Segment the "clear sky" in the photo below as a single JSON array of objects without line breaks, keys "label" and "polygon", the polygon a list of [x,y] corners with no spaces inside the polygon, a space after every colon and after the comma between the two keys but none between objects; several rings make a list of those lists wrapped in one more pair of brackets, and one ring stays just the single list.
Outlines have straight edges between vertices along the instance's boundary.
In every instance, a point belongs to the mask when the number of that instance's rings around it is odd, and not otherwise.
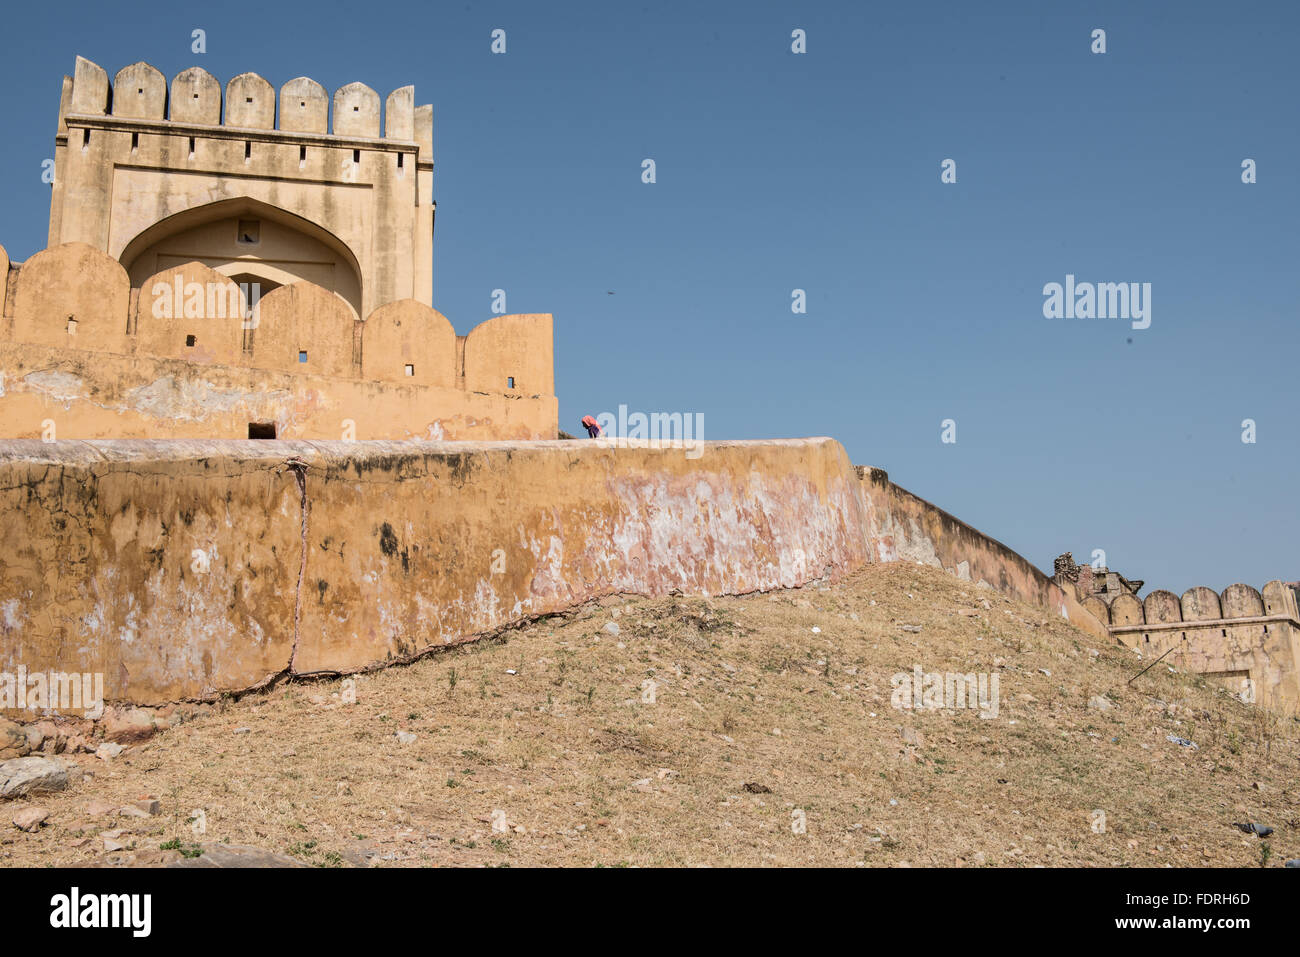
[{"label": "clear sky", "polygon": [[[358,79],[384,94],[410,82],[435,111],[435,305],[463,332],[490,316],[492,289],[506,290],[508,312],[553,312],[561,427],[576,434],[582,414],[629,411],[703,413],[706,439],[833,435],[856,463],[886,468],[895,481],[1009,545],[1046,570],[1060,550],[1085,561],[1102,548],[1112,569],[1168,589],[1299,579],[1297,301],[1300,5],[1292,2],[757,2],[263,3],[76,3],[7,5],[0,43],[0,241],[17,261],[45,246],[50,188],[40,181],[42,159],[52,156],[61,78],[82,54],[110,72],[143,58],[170,76],[196,63],[222,80],[254,70],[276,85],[304,74],[332,89]],[[1044,319],[1044,285],[1077,281],[1151,283],[1151,327],[1136,331],[1125,319]],[[207,53],[191,53],[192,30],[205,29]],[[792,289],[806,290],[807,313],[792,313]],[[506,30],[506,53],[490,52],[492,30]],[[792,30],[806,30],[807,53],[792,53]],[[956,161],[956,184],[940,182],[943,160]],[[1095,28],[1106,30],[1106,53],[1091,53]],[[956,421],[956,443],[941,442],[943,420]],[[1241,182],[1245,158],[1255,160],[1257,183]],[[656,183],[641,182],[644,159],[655,160]],[[1255,420],[1256,442],[1243,443],[1243,419]]]}]

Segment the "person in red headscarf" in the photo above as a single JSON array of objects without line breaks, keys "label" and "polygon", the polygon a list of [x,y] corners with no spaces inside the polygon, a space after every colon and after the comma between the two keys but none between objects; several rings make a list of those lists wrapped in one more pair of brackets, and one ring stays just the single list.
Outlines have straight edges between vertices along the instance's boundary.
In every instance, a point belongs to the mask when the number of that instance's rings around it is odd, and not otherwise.
[{"label": "person in red headscarf", "polygon": [[582,418],[581,423],[586,429],[590,438],[598,438],[602,433],[601,428],[596,419],[590,415],[587,415]]}]

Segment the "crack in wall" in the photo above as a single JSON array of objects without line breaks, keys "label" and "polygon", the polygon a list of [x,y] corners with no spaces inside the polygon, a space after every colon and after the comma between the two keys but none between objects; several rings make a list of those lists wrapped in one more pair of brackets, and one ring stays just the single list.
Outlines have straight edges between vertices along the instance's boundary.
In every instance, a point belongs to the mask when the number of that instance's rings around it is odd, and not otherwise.
[{"label": "crack in wall", "polygon": [[285,461],[285,467],[293,471],[300,492],[301,514],[301,546],[300,563],[297,583],[295,591],[294,627],[290,657],[287,669],[287,674],[294,675],[299,642],[303,595],[308,549],[308,530],[310,511],[310,504],[306,487],[306,472],[309,466],[300,459],[292,458]]}]

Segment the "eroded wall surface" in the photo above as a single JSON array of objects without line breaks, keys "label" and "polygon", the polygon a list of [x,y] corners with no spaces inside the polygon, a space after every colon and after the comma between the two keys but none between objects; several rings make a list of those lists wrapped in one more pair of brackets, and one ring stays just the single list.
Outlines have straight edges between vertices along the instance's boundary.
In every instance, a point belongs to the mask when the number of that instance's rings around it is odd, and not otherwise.
[{"label": "eroded wall surface", "polygon": [[617,448],[610,442],[462,443],[230,442],[1,442],[0,501],[9,519],[0,533],[0,669],[102,671],[109,699],[151,703],[253,687],[282,674],[364,670],[488,632],[511,622],[611,593],[742,593],[839,576],[870,559],[858,480],[840,444],[827,439],[710,444],[697,460],[680,449]]},{"label": "eroded wall surface", "polygon": [[101,672],[108,699],[148,704],[253,688],[286,674],[345,673],[383,666],[608,594],[738,594],[837,578],[873,561],[921,561],[1035,605],[1105,639],[1110,629],[1134,625],[1155,654],[1177,639],[1183,667],[1228,679],[1251,675],[1268,702],[1292,700],[1300,632],[1276,618],[1296,619],[1295,595],[1273,582],[1261,594],[1242,585],[1218,595],[1153,593],[1144,604],[1124,595],[1107,611],[1086,608],[1020,555],[894,484],[878,469],[854,468],[838,441],[815,439],[706,443],[690,450],[608,440],[513,442],[0,441],[0,670]]}]

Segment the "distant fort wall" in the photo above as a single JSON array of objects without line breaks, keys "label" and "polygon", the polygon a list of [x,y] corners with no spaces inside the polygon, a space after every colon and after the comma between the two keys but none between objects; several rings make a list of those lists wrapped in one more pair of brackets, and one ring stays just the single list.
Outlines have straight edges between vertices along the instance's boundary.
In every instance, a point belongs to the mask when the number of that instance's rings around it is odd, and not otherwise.
[{"label": "distant fort wall", "polygon": [[1260,590],[1245,584],[1232,584],[1221,593],[1200,585],[1179,595],[1163,590],[1152,591],[1142,600],[1131,594],[1119,594],[1108,605],[1096,597],[1084,601],[1091,612],[1108,625],[1111,634],[1122,643],[1141,652],[1144,660],[1162,659],[1172,666],[1206,675],[1248,701],[1290,712],[1300,711],[1300,671],[1300,617],[1295,586],[1272,580]]}]

